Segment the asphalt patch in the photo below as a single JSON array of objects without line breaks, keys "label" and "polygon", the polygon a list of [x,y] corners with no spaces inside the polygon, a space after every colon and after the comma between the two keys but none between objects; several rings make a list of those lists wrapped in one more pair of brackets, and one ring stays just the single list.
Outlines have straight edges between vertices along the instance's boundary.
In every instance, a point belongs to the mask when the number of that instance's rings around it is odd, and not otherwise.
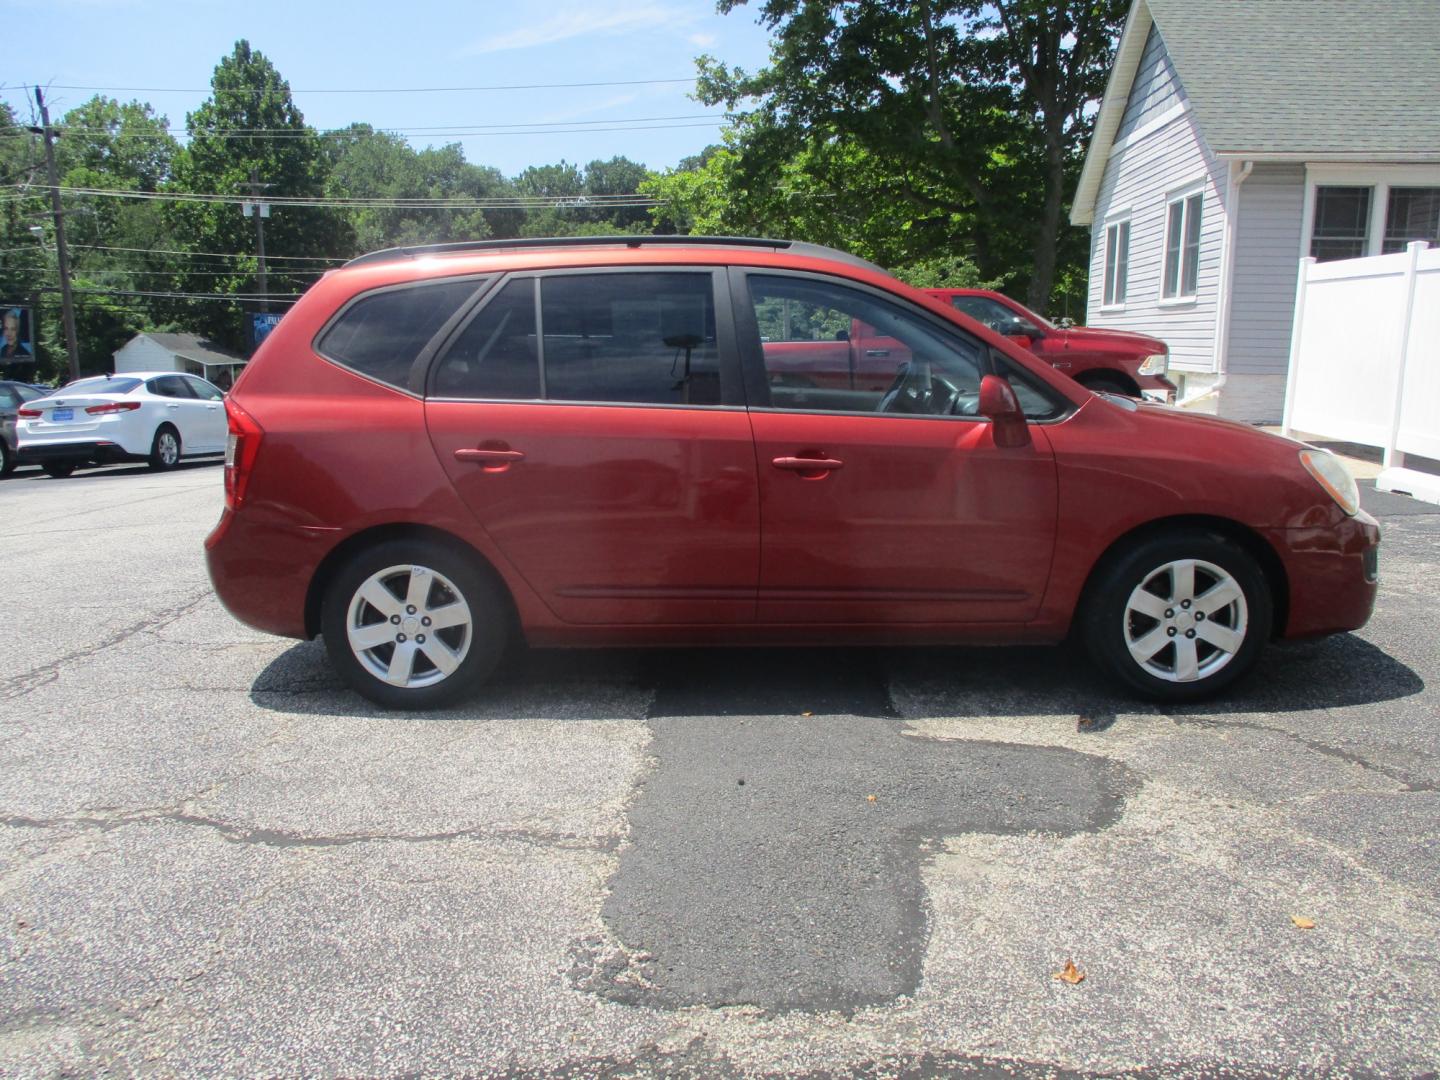
[{"label": "asphalt patch", "polygon": [[[656,715],[650,721],[656,765],[629,812],[630,844],[624,849],[601,913],[611,936],[577,943],[570,973],[574,985],[625,1004],[664,1008],[748,1005],[770,1010],[852,1011],[910,995],[919,985],[928,936],[922,863],[939,851],[944,837],[970,832],[1068,834],[1105,828],[1118,818],[1126,796],[1139,785],[1127,768],[1106,759],[1064,749],[924,738],[910,733],[902,721],[883,716],[829,715],[782,715]],[[799,687],[752,687],[749,673],[737,695],[793,694]],[[674,707],[677,691],[656,698],[657,709]]]}]

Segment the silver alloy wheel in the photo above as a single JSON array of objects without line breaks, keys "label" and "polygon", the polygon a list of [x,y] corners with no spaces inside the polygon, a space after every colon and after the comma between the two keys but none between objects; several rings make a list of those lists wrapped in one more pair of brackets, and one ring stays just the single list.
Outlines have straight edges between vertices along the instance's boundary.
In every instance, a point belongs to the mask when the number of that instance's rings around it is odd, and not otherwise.
[{"label": "silver alloy wheel", "polygon": [[367,578],[355,591],[349,605],[345,624],[349,647],[364,669],[381,681],[404,689],[436,685],[455,672],[468,654],[473,640],[471,611],[459,589],[445,576],[423,565],[402,564],[385,568]]},{"label": "silver alloy wheel", "polygon": [[1124,614],[1125,643],[1133,660],[1150,676],[1171,682],[1189,683],[1210,677],[1230,663],[1247,639],[1248,611],[1243,590],[1233,576],[1218,565],[1200,560],[1185,559],[1168,562],[1149,573],[1130,595]]},{"label": "silver alloy wheel", "polygon": [[157,448],[160,461],[167,468],[175,465],[179,461],[180,452],[178,438],[173,431],[163,430],[157,436]]}]

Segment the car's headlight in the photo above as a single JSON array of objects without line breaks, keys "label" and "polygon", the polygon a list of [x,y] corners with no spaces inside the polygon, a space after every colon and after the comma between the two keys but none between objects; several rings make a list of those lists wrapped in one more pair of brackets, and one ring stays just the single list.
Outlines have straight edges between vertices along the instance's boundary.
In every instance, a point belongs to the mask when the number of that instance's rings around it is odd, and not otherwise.
[{"label": "car's headlight", "polygon": [[1307,447],[1299,453],[1300,461],[1317,482],[1337,503],[1347,515],[1355,515],[1360,508],[1358,487],[1354,479],[1341,461],[1334,455],[1327,451]]},{"label": "car's headlight", "polygon": [[1152,376],[1164,375],[1168,369],[1168,354],[1161,354],[1147,355],[1138,368],[1138,374]]}]

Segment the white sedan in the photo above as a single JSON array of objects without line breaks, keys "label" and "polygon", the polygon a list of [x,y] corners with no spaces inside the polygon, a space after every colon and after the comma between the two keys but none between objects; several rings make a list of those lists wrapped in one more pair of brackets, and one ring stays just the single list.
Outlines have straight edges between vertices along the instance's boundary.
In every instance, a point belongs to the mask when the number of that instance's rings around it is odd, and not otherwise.
[{"label": "white sedan", "polygon": [[145,460],[155,469],[170,469],[186,456],[224,453],[229,435],[222,390],[197,376],[171,372],[136,372],[85,378],[70,383],[46,397],[26,403],[18,412],[16,426],[19,461],[38,464],[52,477],[65,477],[81,465]]}]

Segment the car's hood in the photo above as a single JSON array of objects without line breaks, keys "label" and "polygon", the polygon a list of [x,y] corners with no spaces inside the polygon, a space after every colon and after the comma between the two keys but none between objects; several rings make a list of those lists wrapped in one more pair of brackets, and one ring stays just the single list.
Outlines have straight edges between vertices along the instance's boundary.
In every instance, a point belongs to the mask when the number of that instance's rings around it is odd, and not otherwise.
[{"label": "car's hood", "polygon": [[1163,341],[1148,335],[1118,330],[1084,327],[1074,327],[1064,331],[1072,347],[1085,346],[1100,349],[1123,349],[1142,355],[1168,352],[1168,348]]}]

